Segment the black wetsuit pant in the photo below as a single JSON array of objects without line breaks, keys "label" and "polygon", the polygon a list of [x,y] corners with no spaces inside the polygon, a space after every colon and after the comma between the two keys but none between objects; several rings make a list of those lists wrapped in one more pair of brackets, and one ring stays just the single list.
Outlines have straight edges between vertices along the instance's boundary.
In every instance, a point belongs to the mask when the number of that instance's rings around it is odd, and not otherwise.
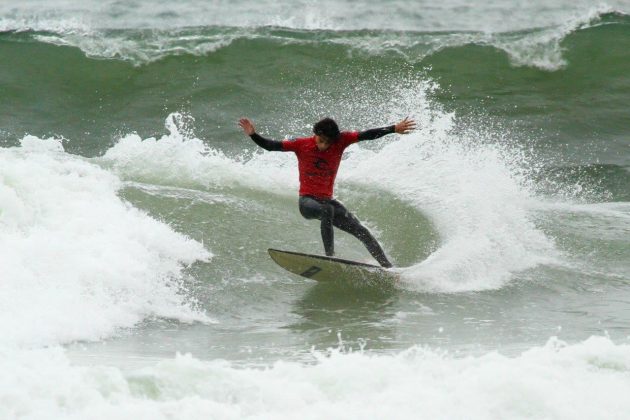
[{"label": "black wetsuit pant", "polygon": [[307,219],[317,219],[321,220],[321,233],[326,255],[330,256],[334,255],[334,237],[333,226],[353,235],[363,243],[371,254],[379,263],[382,267],[392,267],[383,250],[377,241],[368,230],[359,222],[357,218],[344,207],[339,201],[332,199],[318,199],[311,196],[301,196],[299,200],[299,208],[301,215]]}]

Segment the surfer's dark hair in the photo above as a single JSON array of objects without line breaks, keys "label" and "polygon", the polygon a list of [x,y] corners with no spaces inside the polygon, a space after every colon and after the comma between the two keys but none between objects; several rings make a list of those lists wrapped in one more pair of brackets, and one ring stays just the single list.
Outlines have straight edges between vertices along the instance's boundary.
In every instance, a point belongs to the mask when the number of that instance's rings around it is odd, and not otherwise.
[{"label": "surfer's dark hair", "polygon": [[319,121],[313,126],[313,130],[314,134],[324,137],[327,140],[332,143],[336,142],[340,136],[340,131],[338,126],[336,122],[331,118],[327,117]]}]

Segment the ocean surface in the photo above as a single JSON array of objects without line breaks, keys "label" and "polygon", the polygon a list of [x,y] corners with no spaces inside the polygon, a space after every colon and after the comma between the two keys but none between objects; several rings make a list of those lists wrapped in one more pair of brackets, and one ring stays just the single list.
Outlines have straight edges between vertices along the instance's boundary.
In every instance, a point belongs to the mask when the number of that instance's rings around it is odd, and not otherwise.
[{"label": "ocean surface", "polygon": [[[630,1],[541,0],[441,1],[410,0],[112,1],[28,0],[0,5],[0,419],[629,419],[630,413]],[[401,281],[391,289],[322,284],[286,273],[267,256],[267,247],[322,254],[318,223],[301,218],[297,206],[297,163],[293,154],[264,152],[242,133],[236,121],[249,116],[261,134],[276,139],[307,135],[315,121],[330,115],[347,131],[386,126],[410,115],[419,128],[407,136],[391,135],[348,148],[337,179],[336,194],[375,234],[401,273]],[[358,240],[341,232],[335,234],[338,257],[374,262]]]}]

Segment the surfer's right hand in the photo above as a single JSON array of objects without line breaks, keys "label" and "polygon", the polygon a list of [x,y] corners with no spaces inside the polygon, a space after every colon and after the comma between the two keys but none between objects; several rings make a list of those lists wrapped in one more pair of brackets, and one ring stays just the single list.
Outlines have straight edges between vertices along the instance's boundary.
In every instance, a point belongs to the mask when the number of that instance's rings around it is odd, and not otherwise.
[{"label": "surfer's right hand", "polygon": [[412,131],[416,129],[416,122],[408,117],[407,117],[395,125],[394,131],[399,134],[407,134]]},{"label": "surfer's right hand", "polygon": [[253,124],[249,119],[245,118],[241,118],[239,121],[239,125],[243,130],[245,134],[250,136],[254,134],[255,132],[255,128]]}]

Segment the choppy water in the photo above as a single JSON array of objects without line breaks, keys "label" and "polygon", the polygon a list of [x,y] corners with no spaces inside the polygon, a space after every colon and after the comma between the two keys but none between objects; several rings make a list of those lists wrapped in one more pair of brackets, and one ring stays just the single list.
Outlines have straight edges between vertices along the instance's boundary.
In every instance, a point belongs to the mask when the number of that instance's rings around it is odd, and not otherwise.
[{"label": "choppy water", "polygon": [[[594,7],[588,2],[493,2],[474,5],[452,0],[437,5],[406,2],[185,2],[143,1],[76,4],[59,0],[0,6],[0,332],[0,418],[418,418],[627,418],[630,383],[630,112],[630,5],[622,0]],[[265,254],[268,247],[320,253],[318,224],[302,219],[297,210],[297,168],[293,155],[261,152],[235,125],[239,116],[250,116],[261,133],[277,139],[308,133],[313,122],[329,114],[348,130],[384,126],[408,115],[419,121],[419,130],[407,136],[391,136],[349,148],[338,175],[336,195],[371,228],[402,272],[402,282],[391,291],[315,284],[281,270]],[[370,256],[356,239],[339,233],[336,247],[340,256],[370,262]]]}]

